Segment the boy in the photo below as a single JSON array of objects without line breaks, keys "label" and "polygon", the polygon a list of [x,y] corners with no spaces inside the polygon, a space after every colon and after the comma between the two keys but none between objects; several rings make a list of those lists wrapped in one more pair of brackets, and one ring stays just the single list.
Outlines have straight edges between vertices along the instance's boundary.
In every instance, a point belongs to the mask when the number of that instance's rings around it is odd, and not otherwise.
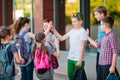
[{"label": "boy", "polygon": [[105,79],[109,73],[117,73],[115,74],[119,76],[118,72],[116,68],[117,59],[118,53],[118,41],[114,34],[112,30],[112,27],[114,23],[114,21],[112,17],[108,16],[109,17],[104,17],[101,21],[101,27],[102,31],[106,33],[100,41],[96,42],[89,37],[89,30],[87,30],[86,35],[87,33],[87,38],[90,42],[91,44],[97,48],[101,48],[100,52],[98,66],[99,64],[98,69],[97,80],[105,80]]},{"label": "boy", "polygon": [[[100,22],[102,18],[103,18],[107,15],[107,11],[105,7],[103,6],[99,6],[95,8],[94,13],[95,17],[98,22],[98,33],[97,40],[95,40],[96,42],[100,40],[101,40],[101,39],[104,35],[106,33],[101,30],[101,26]],[[97,52],[96,63],[96,73],[97,71],[98,65],[98,61],[100,52],[100,48],[97,48]]]},{"label": "boy", "polygon": [[[67,66],[68,70],[67,70],[68,72],[68,77],[69,79],[67,80],[71,80],[72,79],[72,75],[75,70],[75,68],[80,67],[78,68],[84,69],[84,65],[85,63],[84,58],[84,54],[85,50],[86,42],[87,39],[85,34],[86,32],[82,25],[83,21],[83,19],[82,14],[77,12],[78,13],[74,13],[71,17],[71,19],[73,27],[70,31],[62,36],[63,35],[60,35],[54,28],[54,31],[53,31],[56,36],[57,36],[60,41],[63,41],[69,38],[70,38],[70,47],[68,57],[68,68]],[[83,74],[85,77],[86,78],[86,74]],[[86,80],[86,79],[82,79],[85,80]]]}]

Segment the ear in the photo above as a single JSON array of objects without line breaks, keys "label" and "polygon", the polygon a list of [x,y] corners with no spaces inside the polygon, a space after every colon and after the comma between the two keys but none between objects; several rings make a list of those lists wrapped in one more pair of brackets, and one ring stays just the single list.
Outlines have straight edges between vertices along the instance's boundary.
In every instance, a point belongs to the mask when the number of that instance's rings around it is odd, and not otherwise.
[{"label": "ear", "polygon": [[104,17],[105,16],[104,13],[101,13],[101,16]]}]

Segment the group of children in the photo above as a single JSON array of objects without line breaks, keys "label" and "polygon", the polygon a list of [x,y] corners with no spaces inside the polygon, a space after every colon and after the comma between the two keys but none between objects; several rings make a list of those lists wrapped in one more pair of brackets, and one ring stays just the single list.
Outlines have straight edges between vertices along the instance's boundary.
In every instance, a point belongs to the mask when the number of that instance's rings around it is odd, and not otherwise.
[{"label": "group of children", "polygon": [[[0,47],[3,48],[3,46],[5,46],[4,48],[7,48],[7,49],[8,54],[7,55],[8,58],[10,62],[11,65],[12,61],[14,61],[13,59],[15,59],[15,61],[17,64],[20,64],[21,80],[33,80],[33,72],[35,67],[36,69],[36,66],[34,62],[35,58],[41,58],[41,54],[40,52],[38,57],[34,57],[35,54],[34,50],[35,51],[39,46],[39,50],[47,51],[46,54],[50,56],[53,55],[56,57],[60,57],[59,42],[59,40],[53,35],[54,34],[50,32],[51,26],[47,26],[50,24],[54,24],[50,21],[45,20],[43,23],[43,27],[44,31],[42,32],[41,32],[34,34],[30,32],[29,33],[30,24],[30,20],[28,18],[24,17],[20,17],[18,20],[9,27],[7,27],[1,28],[0,33],[0,39],[1,43]],[[18,39],[18,35],[23,37],[23,38],[26,44],[25,43],[26,48],[26,52],[29,52],[29,54],[27,58],[28,58],[26,62],[25,58],[20,55],[15,43],[16,39],[17,37]],[[50,67],[48,71],[42,74],[39,74],[37,70],[36,72],[35,70],[36,74],[40,80],[53,80],[53,74],[54,72],[51,64],[50,63]],[[15,70],[15,66],[13,63],[13,68],[12,70],[13,74],[9,76],[3,77],[1,77],[1,72],[0,75],[0,79],[3,80],[15,80],[16,71]],[[10,44],[10,45],[8,48],[6,47]],[[23,33],[25,33],[24,36],[23,35]],[[32,53],[33,51],[34,53]]]},{"label": "group of children", "polygon": [[[28,18],[24,17],[20,17],[16,22],[12,24],[10,28],[2,28],[0,31],[0,47],[10,44],[10,46],[7,50],[9,59],[11,63],[13,58],[14,58],[16,62],[20,64],[21,78],[21,80],[33,80],[33,75],[34,67],[37,77],[41,80],[53,80],[53,75],[54,71],[52,67],[52,64],[50,64],[49,68],[50,69],[45,72],[41,74],[38,70],[34,60],[36,60],[37,57],[38,59],[38,63],[40,63],[40,61],[39,61],[42,57],[42,52],[45,52],[48,57],[52,55],[53,55],[56,57],[60,57],[59,42],[59,41],[63,41],[69,38],[70,40],[70,47],[68,57],[67,65],[68,79],[70,80],[72,79],[72,75],[74,72],[76,68],[80,68],[84,69],[85,62],[84,59],[85,47],[87,39],[90,43],[90,45],[92,45],[100,49],[98,49],[96,65],[97,79],[98,80],[105,80],[105,79],[109,73],[115,73],[119,76],[118,72],[116,68],[117,59],[118,53],[118,43],[117,39],[114,34],[112,30],[112,27],[114,23],[114,19],[112,17],[108,16],[106,16],[107,14],[106,8],[103,6],[99,6],[95,9],[94,14],[95,12],[95,17],[100,23],[98,27],[98,39],[94,41],[89,35],[89,31],[88,29],[86,30],[82,27],[83,19],[82,14],[80,13],[74,13],[71,17],[71,19],[73,27],[68,33],[62,36],[63,35],[60,35],[54,27],[52,21],[46,20],[43,21],[43,32],[41,32],[34,34],[30,32],[29,31],[30,25],[30,21]],[[23,37],[26,43],[28,43],[27,45],[27,49],[26,49],[30,54],[26,63],[25,62],[24,58],[21,58],[17,49],[14,44],[14,41],[18,35],[22,35],[25,31],[27,32]],[[10,76],[3,79],[1,80],[15,80],[15,66],[14,64],[12,71],[14,73]],[[11,43],[11,41],[13,38],[13,43]],[[36,50],[38,50],[38,52],[36,55]],[[30,53],[29,51],[30,49]]]}]

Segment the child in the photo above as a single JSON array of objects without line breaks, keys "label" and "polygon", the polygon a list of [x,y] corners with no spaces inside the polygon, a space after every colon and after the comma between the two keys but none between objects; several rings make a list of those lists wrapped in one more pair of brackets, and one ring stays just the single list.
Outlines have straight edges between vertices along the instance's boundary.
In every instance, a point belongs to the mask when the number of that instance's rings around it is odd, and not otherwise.
[{"label": "child", "polygon": [[[59,50],[59,46],[57,46],[54,44],[57,38],[55,38],[57,37],[53,34],[54,33],[49,30],[48,32],[48,30],[50,26],[49,27],[50,23],[52,25],[54,24],[49,20],[44,20],[43,23],[43,30],[46,35],[45,39],[46,38],[45,44],[49,50],[48,50],[50,55],[52,55],[52,53],[55,57],[59,58],[60,56],[60,55],[59,51],[55,51],[58,50]],[[51,66],[51,70],[50,70],[53,75],[54,73],[53,66],[52,68]],[[47,31],[47,35],[46,33]],[[57,50],[57,48],[58,48],[58,49]]]},{"label": "child", "polygon": [[29,54],[29,57],[28,55],[27,59],[26,63],[21,65],[20,67],[21,73],[21,80],[33,80],[33,75],[34,65],[31,51],[33,42],[35,35],[33,33],[29,32],[30,26],[30,19],[29,19],[25,17],[19,17],[18,19],[12,26],[14,33],[15,36],[19,36],[17,35],[21,36],[24,32],[27,32],[23,37],[25,41],[26,45],[26,50],[27,54]]},{"label": "child", "polygon": [[[35,67],[36,73],[38,77],[40,80],[45,80],[43,79],[48,80],[53,80],[53,76],[51,72],[52,72],[50,66],[51,68],[51,63],[49,67],[49,65],[46,61],[46,65],[48,65],[48,70],[47,71],[43,73],[39,73],[39,67],[42,67],[40,66],[38,67],[35,61],[38,61],[40,63],[38,65],[41,63],[37,60],[41,60],[39,59],[42,58],[42,53],[44,50],[45,54],[44,55],[49,57],[51,54],[48,52],[51,52],[48,50],[50,50],[45,44],[45,40],[46,42],[45,38],[45,34],[41,32],[39,34],[38,32],[35,36],[36,43],[35,43],[33,51],[33,55],[35,59],[34,60]],[[59,53],[60,55],[59,49],[59,45],[58,47],[59,43],[58,38],[55,42],[56,50],[56,52],[52,53],[54,56],[54,54],[58,54]],[[39,49],[38,54],[36,51]],[[39,57],[36,56],[39,55]]]},{"label": "child", "polygon": [[[94,41],[98,41],[101,40],[101,39],[105,34],[106,33],[101,30],[101,26],[100,22],[102,18],[104,18],[107,14],[107,10],[105,6],[97,6],[94,10],[94,15],[95,17],[98,22],[98,31],[97,40]],[[96,73],[97,71],[98,65],[98,61],[100,52],[100,48],[97,48],[97,52],[96,63]]]},{"label": "child", "polygon": [[[3,28],[0,30],[0,49],[1,47],[7,47],[8,46],[8,48],[7,48],[7,57],[8,57],[8,59],[10,61],[10,63],[12,65],[12,71],[11,72],[12,72],[12,75],[9,76],[10,76],[3,79],[1,78],[1,76],[0,76],[0,80],[15,80],[15,65],[14,65],[14,60],[13,60],[14,57],[17,63],[23,64],[24,63],[24,59],[21,58],[20,60],[16,47],[14,45],[12,45],[12,43],[10,42],[12,39],[13,38],[12,31],[9,28]],[[0,55],[1,57],[2,55]],[[2,71],[0,70],[0,71]],[[9,46],[8,45],[9,45]],[[1,74],[0,74],[1,75]]]},{"label": "child", "polygon": [[91,44],[97,48],[101,48],[99,58],[99,60],[98,65],[99,63],[98,69],[97,80],[105,80],[105,79],[109,73],[117,73],[115,74],[119,76],[118,72],[116,68],[117,61],[118,51],[118,41],[114,34],[112,30],[112,25],[113,27],[114,22],[113,18],[109,16],[106,17],[104,17],[101,21],[101,27],[102,31],[104,31],[106,33],[100,41],[96,42],[89,37],[89,30],[87,30],[87,37]]},{"label": "child", "polygon": [[83,19],[82,14],[80,13],[75,13],[71,16],[72,26],[73,24],[73,29],[70,30],[67,34],[63,35],[63,36],[58,33],[55,29],[53,31],[56,36],[57,36],[60,41],[63,41],[69,38],[70,38],[70,48],[68,56],[68,71],[67,69],[68,73],[68,76],[69,80],[71,80],[73,72],[74,72],[76,67],[78,67],[82,69],[83,68],[84,70],[84,65],[85,63],[84,58],[84,54],[86,43],[87,38],[86,37],[85,32],[86,32],[84,28],[82,27]]}]

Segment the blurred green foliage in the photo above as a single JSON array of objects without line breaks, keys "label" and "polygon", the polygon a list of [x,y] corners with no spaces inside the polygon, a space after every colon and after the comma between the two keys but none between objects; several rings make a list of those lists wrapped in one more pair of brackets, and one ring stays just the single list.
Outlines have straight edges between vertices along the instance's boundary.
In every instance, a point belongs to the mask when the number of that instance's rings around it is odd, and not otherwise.
[{"label": "blurred green foliage", "polygon": [[[94,17],[94,12],[93,12],[95,7],[102,5],[104,6],[104,1],[106,1],[106,4],[105,5],[107,9],[108,13],[108,15],[112,16],[113,18],[114,16],[115,24],[116,25],[120,25],[120,1],[118,0],[90,0],[90,21],[91,25],[94,24],[96,24],[96,21]],[[79,6],[78,2],[79,3],[78,1],[80,0],[74,0],[77,2],[72,3],[68,3],[68,0],[66,0],[66,5],[65,3],[66,11],[65,10],[66,18],[66,24],[69,24],[70,22],[70,17],[73,12],[78,12],[78,6],[79,8],[78,4]]]},{"label": "blurred green foliage", "polygon": [[[30,16],[30,0],[16,0],[16,8],[17,10],[21,10],[24,9],[24,16],[29,18]],[[21,5],[24,4],[23,6]],[[22,1],[23,1],[23,2],[22,3]]]},{"label": "blurred green foliage", "polygon": [[[108,11],[108,15],[110,15],[114,17],[115,23],[116,25],[120,25],[120,1],[118,0],[106,0],[106,7]],[[79,0],[75,0],[75,2],[69,2],[68,4],[68,0],[65,0],[65,7],[66,11],[65,9],[66,19],[66,24],[70,24],[71,23],[71,19],[70,18],[71,14],[79,11]],[[104,0],[90,0],[90,22],[91,24],[95,24],[96,22],[95,18],[94,17],[94,13],[93,12],[95,7],[102,5],[104,5]],[[30,0],[21,0],[16,0],[16,8],[17,10],[21,10],[22,8],[22,1],[24,2],[24,16],[29,17],[30,17]]]}]

